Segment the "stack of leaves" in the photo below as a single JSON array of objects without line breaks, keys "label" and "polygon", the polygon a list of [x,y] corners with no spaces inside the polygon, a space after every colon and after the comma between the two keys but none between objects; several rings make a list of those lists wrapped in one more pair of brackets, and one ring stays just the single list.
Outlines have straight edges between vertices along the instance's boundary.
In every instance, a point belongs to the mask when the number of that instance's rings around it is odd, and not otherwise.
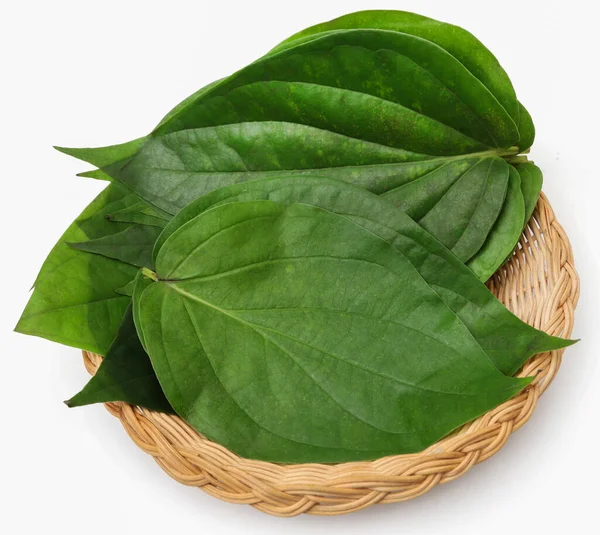
[{"label": "stack of leaves", "polygon": [[534,126],[498,61],[474,36],[460,28],[405,12],[373,11],[352,14],[299,32],[250,65],[201,89],[172,110],[148,136],[120,145],[91,149],[58,149],[98,167],[81,175],[111,182],[67,230],[44,263],[17,330],[105,355],[102,365],[86,387],[67,403],[71,406],[110,401],[124,401],[158,411],[175,412],[208,437],[247,457],[280,462],[338,462],[420,451],[458,427],[519,393],[532,379],[512,377],[531,355],[571,344],[528,326],[507,310],[482,284],[511,254],[538,200],[543,175],[524,155],[534,141]]}]

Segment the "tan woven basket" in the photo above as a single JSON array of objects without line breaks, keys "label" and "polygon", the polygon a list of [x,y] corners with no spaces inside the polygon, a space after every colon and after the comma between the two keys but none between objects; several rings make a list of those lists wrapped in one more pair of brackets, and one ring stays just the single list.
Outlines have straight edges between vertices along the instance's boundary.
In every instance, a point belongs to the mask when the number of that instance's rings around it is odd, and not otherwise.
[{"label": "tan woven basket", "polygon": [[[526,390],[418,454],[391,456],[368,462],[357,462],[332,465],[307,464],[283,465],[241,458],[220,445],[205,438],[180,419],[122,403],[107,403],[107,409],[118,418],[133,441],[156,461],[171,477],[186,485],[199,487],[213,496],[235,503],[248,504],[266,513],[281,516],[293,516],[302,513],[333,515],[348,513],[379,503],[392,503],[414,498],[427,492],[439,484],[448,482],[467,472],[472,466],[489,458],[501,449],[511,434],[529,419],[540,397],[557,373],[561,360],[562,350],[536,355],[526,363],[519,375],[537,377]],[[547,198],[543,194],[512,258],[489,280],[488,287],[508,308],[526,322],[553,335],[570,336],[573,325],[573,316],[579,293],[579,283],[568,238],[557,221]],[[92,375],[101,362],[101,357],[84,351],[84,363]]]}]

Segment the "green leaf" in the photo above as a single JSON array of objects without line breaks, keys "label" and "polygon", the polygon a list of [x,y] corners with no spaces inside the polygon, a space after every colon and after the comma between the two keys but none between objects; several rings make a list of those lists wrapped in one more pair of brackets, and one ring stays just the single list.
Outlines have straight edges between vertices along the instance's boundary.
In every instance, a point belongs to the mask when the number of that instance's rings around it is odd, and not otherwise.
[{"label": "green leaf", "polygon": [[540,169],[534,164],[532,162],[515,166],[520,176],[521,190],[524,201],[524,226],[528,223],[533,213],[541,192],[543,181],[543,175]]},{"label": "green leaf", "polygon": [[164,395],[155,375],[149,358],[140,343],[134,324],[131,304],[125,314],[116,337],[96,373],[83,389],[66,403],[69,407],[75,407],[98,403],[121,401],[153,410],[166,413],[174,413]]},{"label": "green leaf", "polygon": [[92,240],[74,243],[68,243],[68,245],[75,249],[105,256],[138,267],[152,267],[152,249],[162,229],[153,226],[145,225],[132,225],[121,232]]},{"label": "green leaf", "polygon": [[460,27],[408,12],[388,10],[368,10],[345,15],[330,21],[307,28],[292,36],[276,47],[269,54],[286,49],[308,39],[313,39],[326,32],[353,29],[378,29],[406,33],[433,42],[451,54],[487,87],[516,121],[519,114],[513,87],[507,75],[491,52],[476,38],[472,34]]},{"label": "green leaf", "polygon": [[505,200],[502,211],[489,235],[485,244],[467,264],[481,281],[489,279],[497,269],[511,254],[522,233],[525,217],[525,208],[521,185],[520,173],[512,166],[508,166],[510,170],[510,176]]},{"label": "green leaf", "polygon": [[133,223],[138,224],[155,226],[163,229],[170,217],[164,215],[157,210],[151,207],[143,201],[139,201],[139,202],[129,207],[107,214],[107,218],[112,221]]},{"label": "green leaf", "polygon": [[204,92],[155,130],[154,136],[185,129],[248,121],[269,120],[295,122],[415,152],[436,155],[456,155],[498,147],[510,148],[519,138],[517,125],[495,96],[457,59],[441,47],[427,40],[403,33],[377,30],[350,30],[341,32],[333,32],[261,59]]},{"label": "green leaf", "polygon": [[107,221],[105,215],[107,211],[118,210],[138,201],[137,197],[119,183],[111,183],[103,190],[66,231],[47,257],[34,284],[34,291],[17,325],[15,330],[22,333],[43,337],[53,341],[105,355],[115,335],[130,299],[115,293],[115,289],[122,287],[134,277],[137,270],[132,266],[97,255],[92,255],[70,248],[66,243],[87,240],[91,240],[123,231],[129,225]]},{"label": "green leaf", "polygon": [[78,173],[77,176],[87,178],[92,178],[97,180],[101,180],[110,182],[114,179],[100,169],[95,169],[89,171]]},{"label": "green leaf", "polygon": [[273,178],[236,184],[202,196],[179,212],[158,238],[154,251],[154,258],[172,234],[202,213],[215,206],[227,203],[255,200],[269,200],[285,204],[296,203],[310,204],[347,217],[389,242],[398,249],[464,324],[497,367],[505,374],[512,375],[534,354],[567,346],[572,342],[550,336],[524,323],[503,306],[462,262],[410,218],[382,199],[361,189],[337,181],[313,177]]},{"label": "green leaf", "polygon": [[525,107],[519,102],[519,123],[520,139],[518,145],[521,152],[525,152],[533,145],[535,137],[535,128],[531,116]]},{"label": "green leaf", "polygon": [[[100,168],[125,160],[133,156],[144,144],[147,138],[143,137],[121,144],[96,148],[69,148],[56,146],[55,149],[63,153],[92,164]],[[89,176],[94,172],[86,172],[79,176]]]},{"label": "green leaf", "polygon": [[[392,202],[450,249],[461,261],[465,262],[474,256],[484,244],[502,209],[509,176],[509,167],[505,160],[497,157],[453,161],[404,185],[384,193],[383,197]],[[494,241],[495,236],[489,235],[490,241]]]},{"label": "green leaf", "polygon": [[[127,157],[116,162],[112,151],[103,172],[121,180],[154,206],[172,214],[199,195],[241,180],[266,177],[268,173],[317,174],[360,184],[379,194],[386,188],[396,188],[431,171],[441,179],[438,189],[457,179],[455,158],[510,156],[533,141],[533,125],[528,113],[518,102],[509,79],[492,54],[468,32],[454,26],[405,12],[370,11],[352,14],[304,31],[251,65],[196,92],[166,116],[140,150],[120,152]],[[500,212],[508,178],[508,168],[500,169],[501,162],[495,164],[488,181],[480,180],[474,188],[451,187],[436,208],[422,220],[424,226],[466,262],[481,249]],[[472,185],[479,173],[468,173],[459,183]],[[91,160],[86,150],[71,154]]]},{"label": "green leaf", "polygon": [[394,246],[348,218],[305,204],[284,205],[268,201],[230,203],[207,210],[172,234],[157,255],[157,273],[162,281],[150,284],[139,298],[139,327],[165,395],[177,413],[206,435],[246,457],[282,462],[337,462],[377,458],[386,455],[420,451],[454,429],[518,393],[530,380],[510,378],[498,371],[460,321]]},{"label": "green leaf", "polygon": [[133,279],[124,286],[115,290],[115,292],[121,295],[123,295],[131,297],[133,296],[133,292],[136,285],[136,279]]}]

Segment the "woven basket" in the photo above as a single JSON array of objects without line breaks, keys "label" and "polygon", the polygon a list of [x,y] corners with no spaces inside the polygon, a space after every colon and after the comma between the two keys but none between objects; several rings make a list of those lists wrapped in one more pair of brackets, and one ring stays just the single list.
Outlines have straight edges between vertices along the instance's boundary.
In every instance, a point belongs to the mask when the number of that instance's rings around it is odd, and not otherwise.
[{"label": "woven basket", "polygon": [[[230,502],[251,505],[260,511],[279,516],[293,516],[303,513],[330,515],[349,513],[377,503],[390,503],[412,499],[427,492],[439,484],[449,482],[467,472],[472,466],[489,458],[501,449],[510,435],[529,419],[539,399],[558,371],[563,350],[535,355],[520,371],[519,376],[536,376],[535,380],[521,393],[418,454],[391,456],[368,462],[343,463],[335,465],[309,464],[283,465],[241,458],[224,447],[205,438],[179,418],[151,411],[119,402],[105,404],[109,412],[119,419],[132,440],[149,455],[173,478],[186,485],[199,487],[210,494]],[[526,322],[553,335],[570,336],[573,325],[573,315],[579,293],[579,283],[568,238],[557,221],[546,197],[542,194],[532,217],[512,257],[488,282],[489,289],[512,311]],[[92,375],[101,363],[101,356],[84,351],[84,363]]]}]

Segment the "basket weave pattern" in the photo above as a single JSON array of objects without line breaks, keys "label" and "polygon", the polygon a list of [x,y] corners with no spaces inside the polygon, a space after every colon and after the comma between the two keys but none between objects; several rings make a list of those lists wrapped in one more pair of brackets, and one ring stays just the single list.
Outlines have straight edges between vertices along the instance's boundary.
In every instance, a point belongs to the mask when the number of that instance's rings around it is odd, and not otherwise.
[{"label": "basket weave pattern", "polygon": [[[427,492],[439,484],[451,481],[499,451],[513,432],[528,421],[539,399],[558,371],[563,350],[536,355],[526,363],[518,376],[536,376],[535,380],[521,393],[418,454],[391,456],[372,461],[332,465],[308,464],[284,465],[244,459],[202,436],[179,418],[120,403],[106,403],[108,411],[118,418],[133,441],[154,459],[173,478],[186,485],[199,487],[213,496],[235,503],[248,504],[266,513],[281,516],[293,516],[303,513],[330,515],[349,513],[377,503],[392,503],[414,498]],[[579,283],[568,238],[558,222],[546,198],[543,194],[513,256],[489,281],[488,287],[508,308],[526,322],[553,335],[570,336],[573,325],[573,316],[579,293]],[[102,360],[98,355],[84,352],[84,361],[89,373],[94,374]]]}]

